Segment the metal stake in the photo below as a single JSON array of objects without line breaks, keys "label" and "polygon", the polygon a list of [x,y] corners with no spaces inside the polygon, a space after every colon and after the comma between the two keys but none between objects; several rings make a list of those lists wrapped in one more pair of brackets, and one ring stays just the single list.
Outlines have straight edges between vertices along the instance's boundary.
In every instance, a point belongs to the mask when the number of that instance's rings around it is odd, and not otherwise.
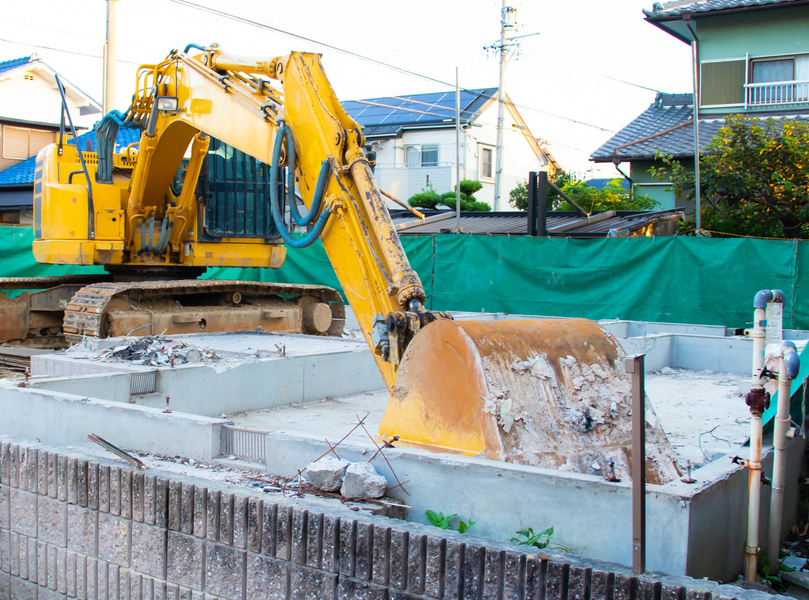
[{"label": "metal stake", "polygon": [[646,483],[645,464],[646,460],[645,443],[645,396],[644,353],[625,357],[625,371],[633,376],[631,385],[632,393],[632,502],[633,524],[633,573],[638,574],[645,572],[646,544],[646,508],[645,487]]}]

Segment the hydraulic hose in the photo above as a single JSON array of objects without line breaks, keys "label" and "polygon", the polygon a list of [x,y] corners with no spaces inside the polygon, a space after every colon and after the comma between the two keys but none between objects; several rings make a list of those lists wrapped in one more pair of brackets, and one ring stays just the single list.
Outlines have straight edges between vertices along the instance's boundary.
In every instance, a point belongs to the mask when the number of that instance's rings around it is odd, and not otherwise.
[{"label": "hydraulic hose", "polygon": [[207,51],[205,47],[201,45],[193,43],[189,43],[185,48],[183,52],[187,54],[190,49],[193,48],[203,51]]},{"label": "hydraulic hose", "polygon": [[[290,180],[290,209],[292,213],[295,200],[294,195],[294,171],[295,167],[294,144],[290,129],[279,120],[279,130],[275,140],[270,168],[270,202],[272,214],[279,233],[286,243],[294,248],[305,248],[314,243],[320,236],[331,214],[331,208],[326,206],[312,231],[299,240],[292,237],[286,227],[280,207],[281,201],[279,190],[279,164],[283,138],[288,137],[288,147],[292,146],[293,150],[291,156],[288,149],[288,167],[292,173]],[[326,168],[322,166],[311,207],[302,223],[295,221],[302,225],[308,225],[322,204],[327,181],[330,171],[326,162]]]},{"label": "hydraulic hose", "polygon": [[[305,215],[301,216],[298,209],[297,204],[294,200],[295,178],[296,152],[294,141],[289,126],[285,124],[279,128],[279,133],[287,142],[288,187],[290,198],[290,213],[294,221],[300,226],[307,226],[311,224],[319,212],[322,205],[325,188],[330,172],[330,166],[328,161],[323,161],[317,182],[312,204],[308,211]],[[283,122],[279,121],[279,125]]]}]

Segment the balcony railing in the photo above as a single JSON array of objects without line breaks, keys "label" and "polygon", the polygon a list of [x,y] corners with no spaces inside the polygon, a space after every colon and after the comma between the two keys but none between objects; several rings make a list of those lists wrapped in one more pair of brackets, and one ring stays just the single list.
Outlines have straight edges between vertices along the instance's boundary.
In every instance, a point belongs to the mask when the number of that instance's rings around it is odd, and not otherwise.
[{"label": "balcony railing", "polygon": [[809,80],[802,80],[798,81],[791,81],[745,84],[745,107],[763,107],[786,106],[798,104],[809,103]]}]

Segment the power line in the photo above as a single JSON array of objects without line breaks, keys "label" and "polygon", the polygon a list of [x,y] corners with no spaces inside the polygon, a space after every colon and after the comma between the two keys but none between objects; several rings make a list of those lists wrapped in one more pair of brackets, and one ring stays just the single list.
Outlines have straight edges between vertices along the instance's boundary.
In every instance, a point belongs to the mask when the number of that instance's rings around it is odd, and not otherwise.
[{"label": "power line", "polygon": [[[104,39],[97,37],[84,35],[68,31],[37,26],[17,21],[5,20],[4,23],[9,23],[19,25],[33,29],[77,37],[93,41],[102,44],[106,43]],[[131,44],[127,44],[119,41],[115,43],[119,46],[125,46],[148,52],[153,52],[153,49]],[[129,61],[120,61],[124,63]],[[137,63],[128,63],[132,65]]]},{"label": "power line", "polygon": [[[31,47],[41,49],[45,49],[63,53],[95,58],[102,59],[104,56],[93,54],[85,53],[36,44],[32,44],[25,42],[20,42],[3,38],[0,38],[0,41],[18,45]],[[120,60],[116,61],[139,66],[142,63]]]},{"label": "power line", "polygon": [[[352,57],[367,62],[404,74],[440,84],[452,88],[456,86],[452,83],[448,82],[399,67],[373,58],[304,36],[229,13],[215,9],[196,4],[187,0],[171,0],[171,2],[190,8],[259,28],[275,32],[290,37],[318,45]],[[548,116],[564,120],[610,133],[616,133],[614,130],[571,118],[512,102],[504,101],[505,103],[518,108],[531,111]],[[472,91],[462,87],[463,91],[470,92]]]},{"label": "power line", "polygon": [[529,51],[562,63],[584,72],[593,74],[597,76],[649,91],[660,93],[665,93],[660,90],[631,82],[625,80],[600,73],[558,58],[552,55],[544,53],[532,48],[528,48]]}]

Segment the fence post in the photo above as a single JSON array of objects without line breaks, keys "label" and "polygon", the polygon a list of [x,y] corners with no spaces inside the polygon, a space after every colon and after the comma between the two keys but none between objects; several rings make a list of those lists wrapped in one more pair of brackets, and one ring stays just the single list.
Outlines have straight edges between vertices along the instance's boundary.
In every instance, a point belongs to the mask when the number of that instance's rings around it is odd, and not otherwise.
[{"label": "fence post", "polygon": [[527,235],[532,237],[537,236],[537,211],[538,207],[537,202],[537,172],[529,172],[528,184],[527,213]]},{"label": "fence post", "polygon": [[538,181],[537,196],[538,210],[537,221],[538,219],[537,235],[541,237],[547,237],[547,201],[549,188],[548,181],[548,175],[546,171],[542,171],[538,173]]},{"label": "fence post", "polygon": [[633,530],[633,572],[639,574],[645,572],[646,546],[646,508],[645,487],[646,483],[645,470],[646,455],[645,448],[645,395],[644,354],[636,354],[625,358],[625,371],[631,375],[632,405],[632,498]]}]

